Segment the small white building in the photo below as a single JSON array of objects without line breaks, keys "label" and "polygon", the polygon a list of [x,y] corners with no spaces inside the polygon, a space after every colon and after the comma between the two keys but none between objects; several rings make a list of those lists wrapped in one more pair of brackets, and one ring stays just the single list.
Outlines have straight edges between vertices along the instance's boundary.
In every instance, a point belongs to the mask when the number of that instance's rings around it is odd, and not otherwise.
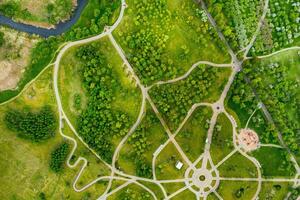
[{"label": "small white building", "polygon": [[179,170],[183,167],[183,163],[179,161],[177,161],[175,167]]}]

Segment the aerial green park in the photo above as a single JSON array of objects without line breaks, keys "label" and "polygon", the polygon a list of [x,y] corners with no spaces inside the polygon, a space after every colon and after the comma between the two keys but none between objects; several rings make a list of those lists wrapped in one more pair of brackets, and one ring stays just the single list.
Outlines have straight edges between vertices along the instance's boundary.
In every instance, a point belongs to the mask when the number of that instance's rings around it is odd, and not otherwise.
[{"label": "aerial green park", "polygon": [[0,6],[0,200],[300,200],[300,0],[85,0],[1,0]]}]

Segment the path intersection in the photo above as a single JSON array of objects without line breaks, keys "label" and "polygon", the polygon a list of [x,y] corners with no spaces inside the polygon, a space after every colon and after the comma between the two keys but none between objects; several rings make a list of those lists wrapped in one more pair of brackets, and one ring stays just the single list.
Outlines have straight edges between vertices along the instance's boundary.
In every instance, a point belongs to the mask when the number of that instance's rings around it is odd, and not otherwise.
[{"label": "path intersection", "polygon": [[[220,38],[226,46],[227,50],[231,57],[231,63],[217,64],[206,61],[200,61],[191,66],[189,70],[184,75],[171,80],[163,81],[159,81],[149,86],[143,85],[126,56],[123,50],[114,37],[112,33],[122,21],[125,10],[129,7],[124,0],[122,0],[122,4],[119,16],[115,23],[111,26],[105,27],[104,32],[94,37],[66,44],[60,51],[54,64],[54,88],[60,119],[60,133],[63,137],[72,142],[74,146],[67,163],[69,167],[74,168],[82,162],[84,163],[73,184],[73,188],[78,192],[82,192],[100,180],[104,180],[108,181],[106,191],[97,198],[103,200],[116,193],[131,184],[135,184],[141,187],[151,195],[153,199],[158,200],[157,194],[144,184],[143,182],[153,183],[159,187],[165,199],[171,199],[177,195],[187,190],[191,191],[195,195],[195,199],[206,199],[213,193],[219,200],[224,198],[217,192],[221,181],[257,182],[257,190],[251,199],[257,199],[263,182],[288,182],[298,186],[300,182],[299,178],[300,172],[299,167],[294,158],[292,157],[297,173],[295,177],[290,179],[286,178],[262,178],[261,166],[258,160],[248,154],[238,138],[238,127],[235,118],[226,109],[224,103],[229,91],[236,76],[243,68],[243,62],[250,59],[247,55],[255,40],[261,28],[263,19],[265,18],[269,1],[265,0],[265,4],[264,11],[258,24],[257,29],[251,41],[243,51],[244,55],[242,59],[238,59],[237,56],[228,44],[224,36],[220,31],[215,21],[208,11],[203,0],[198,0],[199,5],[204,9],[212,26],[216,29]],[[111,165],[102,160],[100,156],[83,141],[70,121],[64,110],[58,87],[58,81],[60,62],[65,52],[72,47],[96,41],[104,37],[108,37],[111,43],[115,48],[127,69],[141,91],[142,99],[140,111],[137,119],[127,134],[121,141],[115,150]],[[173,84],[188,77],[199,64],[205,64],[214,67],[231,69],[231,73],[218,100],[214,103],[200,102],[193,105],[188,112],[186,117],[175,132],[171,131],[149,93],[154,86],[166,84]],[[120,170],[116,165],[118,159],[122,148],[128,139],[140,124],[146,112],[146,104],[149,103],[168,136],[167,141],[159,146],[153,155],[152,165],[153,179],[145,178],[128,174]],[[190,160],[176,139],[176,137],[187,121],[198,107],[208,107],[212,109],[212,116],[209,122],[209,126],[206,137],[204,151],[195,161]],[[76,183],[78,181],[88,162],[85,158],[80,157],[75,164],[71,164],[70,160],[77,147],[77,141],[63,133],[63,124],[65,123],[70,127],[74,133],[88,149],[94,153],[111,171],[110,175],[97,178],[82,188],[77,188]],[[183,178],[179,179],[173,179],[161,180],[156,178],[156,159],[168,144],[173,144],[180,155],[186,167]],[[232,126],[232,142],[234,149],[218,163],[214,163],[210,153],[211,145],[213,141],[213,135],[219,114],[224,114],[228,119]],[[224,177],[220,176],[219,167],[237,153],[241,155],[251,162],[256,167],[257,173],[256,178],[236,177]],[[165,183],[183,183],[185,186],[169,194],[164,186]],[[112,189],[113,181],[120,180],[125,182],[117,187]],[[261,108],[266,115],[268,112],[262,104]],[[277,148],[284,148],[281,143]]]}]

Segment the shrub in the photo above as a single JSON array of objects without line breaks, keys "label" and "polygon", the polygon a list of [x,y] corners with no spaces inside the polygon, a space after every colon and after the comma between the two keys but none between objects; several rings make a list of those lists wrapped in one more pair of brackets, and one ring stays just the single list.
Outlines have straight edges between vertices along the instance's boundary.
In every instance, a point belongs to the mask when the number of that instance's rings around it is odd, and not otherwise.
[{"label": "shrub", "polygon": [[29,111],[29,112],[13,110],[7,111],[4,118],[7,127],[11,130],[17,132],[19,137],[36,142],[40,142],[45,140],[55,135],[56,123],[56,118],[54,113],[49,106],[45,106],[38,112],[33,112]]},{"label": "shrub", "polygon": [[62,171],[64,167],[64,164],[66,161],[70,148],[68,143],[65,142],[61,144],[51,153],[50,165],[49,166],[52,171],[56,173],[58,173]]}]

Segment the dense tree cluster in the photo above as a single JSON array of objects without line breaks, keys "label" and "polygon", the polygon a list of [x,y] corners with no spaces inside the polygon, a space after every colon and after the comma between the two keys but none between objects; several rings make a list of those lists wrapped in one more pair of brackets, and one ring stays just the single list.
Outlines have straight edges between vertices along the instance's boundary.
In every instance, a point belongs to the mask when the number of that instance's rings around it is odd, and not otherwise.
[{"label": "dense tree cluster", "polygon": [[5,115],[4,120],[8,128],[13,131],[17,132],[19,137],[30,140],[36,142],[40,142],[45,140],[55,135],[56,125],[56,118],[55,114],[49,106],[44,106],[39,112],[25,111],[19,111],[11,109]]},{"label": "dense tree cluster", "polygon": [[267,18],[262,28],[261,35],[259,36],[251,53],[254,55],[257,54],[266,54],[284,47],[288,46],[292,44],[296,41],[299,41],[300,31],[300,11],[299,13],[300,6],[300,2],[297,0],[284,1],[278,0],[273,0],[269,2],[269,6],[270,12],[268,12]]},{"label": "dense tree cluster", "polygon": [[290,188],[291,193],[287,200],[298,200],[298,199],[300,195],[300,187],[299,186],[296,188]]},{"label": "dense tree cluster", "polygon": [[[102,1],[94,0],[90,0],[89,5],[87,5],[87,9],[89,9],[87,15],[90,16],[86,19],[84,19],[84,24],[79,23],[74,26],[70,31],[65,34],[66,39],[69,40],[78,40],[89,36],[98,34],[98,33],[102,32],[105,25],[110,25],[112,22],[111,18],[112,19],[114,12],[118,9],[120,5],[120,1],[118,0],[110,0]],[[84,17],[85,13],[83,13]]]},{"label": "dense tree cluster", "polygon": [[275,122],[279,129],[283,134],[283,138],[290,148],[290,149],[299,153],[299,145],[300,137],[299,133],[300,127],[300,118],[299,113],[300,107],[299,82],[295,80],[289,79],[288,74],[289,69],[287,65],[276,63],[271,63],[266,65],[259,63],[254,63],[254,65],[259,67],[254,67],[251,65],[247,66],[252,70],[245,70],[251,81],[252,85],[256,90],[260,98],[265,104],[269,110]]},{"label": "dense tree cluster", "polygon": [[[239,116],[242,125],[245,125],[248,118],[254,111],[258,106],[258,102],[256,98],[250,85],[245,84],[245,73],[238,73],[234,81],[230,91],[228,95],[229,99],[229,105],[236,111],[240,110]],[[259,135],[261,143],[271,143],[275,144],[278,143],[277,137],[277,133],[274,126],[266,122],[265,118],[262,113],[258,112],[251,118],[252,123],[255,129],[259,130]],[[237,110],[234,108],[240,108]]]},{"label": "dense tree cluster", "polygon": [[173,131],[183,119],[193,104],[203,102],[209,95],[212,90],[213,89],[217,90],[219,86],[215,87],[212,87],[216,82],[219,76],[216,68],[201,65],[193,71],[187,78],[177,82],[178,83],[167,84],[156,86],[152,89],[149,92],[154,102],[158,107],[159,110],[167,121],[169,126]]},{"label": "dense tree cluster", "polygon": [[6,16],[11,17],[15,16],[16,13],[21,10],[20,5],[20,4],[15,1],[9,1],[9,2],[2,4],[0,4],[0,13]]},{"label": "dense tree cluster", "polygon": [[83,81],[83,85],[86,90],[88,103],[86,108],[80,116],[78,131],[81,136],[106,162],[111,162],[113,149],[112,143],[112,139],[118,136],[123,136],[129,131],[131,119],[126,113],[112,108],[112,104],[115,98],[115,93],[121,91],[126,93],[119,82],[118,78],[112,68],[107,62],[106,58],[100,51],[101,47],[99,43],[96,43],[81,47],[77,50],[76,55],[82,66],[81,74]]},{"label": "dense tree cluster", "polygon": [[63,19],[67,19],[70,18],[71,12],[73,8],[73,4],[71,0],[56,0],[53,2],[48,4],[46,8],[47,10],[47,15],[49,23],[53,24],[57,24],[59,22]]},{"label": "dense tree cluster", "polygon": [[5,40],[4,39],[4,33],[2,32],[0,32],[0,47],[4,44]]},{"label": "dense tree cluster", "polygon": [[[191,55],[191,50],[188,45],[176,46],[177,40],[183,40],[196,44],[203,49],[207,47],[207,43],[212,42],[217,38],[216,34],[211,28],[204,12],[193,2],[182,2],[181,6],[182,10],[171,8],[168,4],[167,0],[153,0],[151,1],[133,1],[131,6],[134,7],[128,11],[129,15],[131,16],[130,21],[125,23],[126,28],[122,30],[118,30],[121,45],[126,47],[127,56],[144,84],[149,85],[155,81],[173,78],[179,74],[183,74],[184,70],[183,62],[188,63],[189,56]],[[190,37],[181,34],[179,30],[183,29],[194,31]]]},{"label": "dense tree cluster", "polygon": [[[149,84],[151,81],[164,79],[162,77],[170,77],[176,75],[176,69],[172,67],[172,61],[167,58],[163,56],[165,52],[166,48],[166,43],[169,38],[168,34],[172,28],[170,25],[171,13],[168,12],[167,8],[167,4],[166,0],[156,0],[152,1],[135,1],[135,6],[134,4],[135,11],[131,10],[131,12],[136,12],[132,20],[135,27],[134,31],[126,33],[123,37],[125,41],[119,41],[129,48],[129,55],[128,53],[129,60],[135,67],[142,80],[145,84]],[[154,26],[158,26],[162,31],[155,32]],[[120,34],[123,35],[122,31]],[[156,21],[156,23],[152,22]]]},{"label": "dense tree cluster", "polygon": [[30,66],[31,64],[32,68],[36,68],[35,70],[47,65],[51,60],[54,56],[56,50],[58,49],[59,45],[62,41],[62,39],[58,37],[50,37],[37,43],[36,45],[33,49],[31,53],[31,57]]},{"label": "dense tree cluster", "polygon": [[46,200],[46,196],[44,192],[40,192],[42,193],[39,193],[38,198],[40,200]]},{"label": "dense tree cluster", "polygon": [[59,145],[59,146],[55,148],[51,154],[51,156],[49,166],[50,168],[53,172],[58,173],[62,171],[70,150],[70,146],[68,143],[64,142]]},{"label": "dense tree cluster", "polygon": [[207,4],[209,12],[210,12],[216,21],[218,26],[221,30],[224,35],[234,49],[240,49],[246,46],[249,42],[251,38],[257,27],[258,19],[262,13],[263,5],[260,0],[240,0],[237,4],[236,0],[229,0],[225,1],[219,0],[204,0]]},{"label": "dense tree cluster", "polygon": [[[248,113],[251,113],[257,105],[257,101],[254,98],[253,93],[247,84],[246,84],[244,79],[245,75],[251,80],[251,87],[255,89],[258,96],[266,106],[273,118],[276,126],[283,135],[284,140],[291,150],[298,154],[299,153],[299,142],[300,140],[299,135],[300,123],[299,117],[300,103],[299,82],[288,77],[288,68],[285,64],[273,63],[266,64],[257,62],[250,64],[246,64],[243,71],[236,80],[233,92],[233,101],[237,104],[244,105]],[[272,134],[277,134],[274,131],[275,127],[270,125],[268,128]],[[271,138],[277,138],[276,135]],[[247,87],[247,90],[243,89]]]}]

